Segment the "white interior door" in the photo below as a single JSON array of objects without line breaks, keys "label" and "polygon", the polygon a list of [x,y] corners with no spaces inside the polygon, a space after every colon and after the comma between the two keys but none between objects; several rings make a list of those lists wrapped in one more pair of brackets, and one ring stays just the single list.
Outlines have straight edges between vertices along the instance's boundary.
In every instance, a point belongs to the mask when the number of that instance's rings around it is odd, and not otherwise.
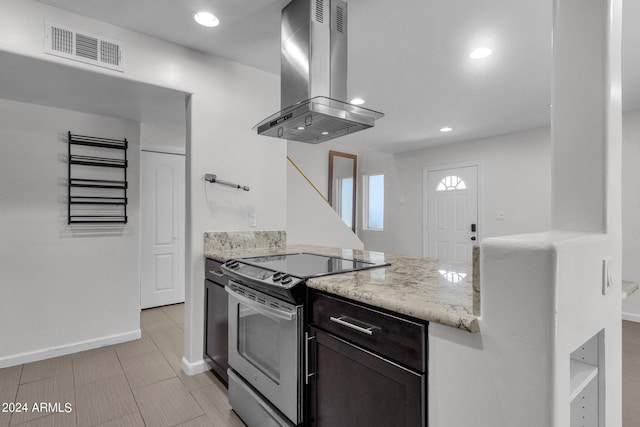
[{"label": "white interior door", "polygon": [[472,246],[477,243],[478,209],[477,166],[470,166],[451,169],[433,170],[426,171],[425,184],[426,214],[424,256],[451,261],[472,262]]},{"label": "white interior door", "polygon": [[185,288],[184,278],[185,242],[184,230],[185,206],[185,157],[181,155],[142,151],[141,156],[141,308],[147,308],[176,303],[184,302]]}]

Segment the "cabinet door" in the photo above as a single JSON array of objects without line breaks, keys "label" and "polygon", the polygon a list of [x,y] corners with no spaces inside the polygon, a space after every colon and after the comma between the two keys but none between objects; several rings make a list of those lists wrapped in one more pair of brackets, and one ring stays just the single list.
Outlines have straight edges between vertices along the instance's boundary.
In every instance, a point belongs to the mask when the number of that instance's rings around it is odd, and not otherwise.
[{"label": "cabinet door", "polygon": [[311,343],[311,360],[315,370],[310,378],[309,396],[311,425],[316,426],[345,427],[377,426],[376,427],[424,426],[426,401],[425,376],[418,374],[332,335],[312,327],[310,331]]},{"label": "cabinet door", "polygon": [[206,335],[205,351],[207,355],[214,363],[213,367],[215,372],[224,380],[228,381],[227,377],[228,361],[228,298],[224,287],[220,285],[207,280],[206,283]]}]

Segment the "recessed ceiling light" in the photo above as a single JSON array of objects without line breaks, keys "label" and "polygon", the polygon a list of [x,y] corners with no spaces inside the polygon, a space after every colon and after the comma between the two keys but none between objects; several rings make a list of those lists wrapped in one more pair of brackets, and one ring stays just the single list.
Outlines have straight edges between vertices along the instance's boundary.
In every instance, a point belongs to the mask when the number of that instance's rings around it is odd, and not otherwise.
[{"label": "recessed ceiling light", "polygon": [[320,133],[323,135],[327,135],[330,133],[326,131],[324,131]]},{"label": "recessed ceiling light", "polygon": [[305,130],[305,127],[304,126],[300,126],[296,128],[299,130]]},{"label": "recessed ceiling light", "polygon": [[453,129],[450,127],[443,127],[439,130],[442,132],[451,132]]},{"label": "recessed ceiling light", "polygon": [[209,12],[201,11],[194,14],[194,20],[199,24],[203,26],[210,27],[216,27],[220,22],[216,16]]},{"label": "recessed ceiling light", "polygon": [[480,59],[485,58],[491,55],[493,51],[489,48],[485,47],[479,47],[475,49],[468,56],[472,59]]},{"label": "recessed ceiling light", "polygon": [[354,105],[361,105],[365,103],[365,100],[361,98],[356,98],[358,97],[351,99],[350,103]]}]

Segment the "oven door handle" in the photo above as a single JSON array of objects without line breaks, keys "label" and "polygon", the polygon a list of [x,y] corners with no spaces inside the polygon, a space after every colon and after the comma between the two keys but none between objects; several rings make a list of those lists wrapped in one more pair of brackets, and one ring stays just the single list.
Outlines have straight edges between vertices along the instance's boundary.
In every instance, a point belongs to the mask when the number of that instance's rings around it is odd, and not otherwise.
[{"label": "oven door handle", "polygon": [[257,302],[239,294],[228,287],[225,287],[226,292],[231,296],[236,299],[242,304],[251,308],[266,315],[271,316],[288,321],[292,321],[296,318],[296,314],[294,313],[287,312],[270,307]]}]

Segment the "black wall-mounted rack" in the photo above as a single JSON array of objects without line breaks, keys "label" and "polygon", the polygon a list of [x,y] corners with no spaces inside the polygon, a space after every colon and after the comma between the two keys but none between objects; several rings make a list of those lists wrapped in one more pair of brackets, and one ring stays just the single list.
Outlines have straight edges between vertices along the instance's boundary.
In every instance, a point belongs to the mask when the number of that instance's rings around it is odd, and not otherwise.
[{"label": "black wall-mounted rack", "polygon": [[[127,224],[127,188],[128,190],[127,173],[128,162],[127,157],[128,139],[119,140],[73,134],[69,130],[68,135],[68,224],[74,224],[83,223],[87,224],[94,223]],[[81,166],[104,168],[118,168],[123,170],[116,180],[106,179],[81,178],[77,176],[81,170],[74,166]],[[94,151],[99,153],[104,149],[121,151],[122,155],[118,157],[110,157],[94,156]],[[91,153],[78,154],[73,146],[85,146]]]}]

